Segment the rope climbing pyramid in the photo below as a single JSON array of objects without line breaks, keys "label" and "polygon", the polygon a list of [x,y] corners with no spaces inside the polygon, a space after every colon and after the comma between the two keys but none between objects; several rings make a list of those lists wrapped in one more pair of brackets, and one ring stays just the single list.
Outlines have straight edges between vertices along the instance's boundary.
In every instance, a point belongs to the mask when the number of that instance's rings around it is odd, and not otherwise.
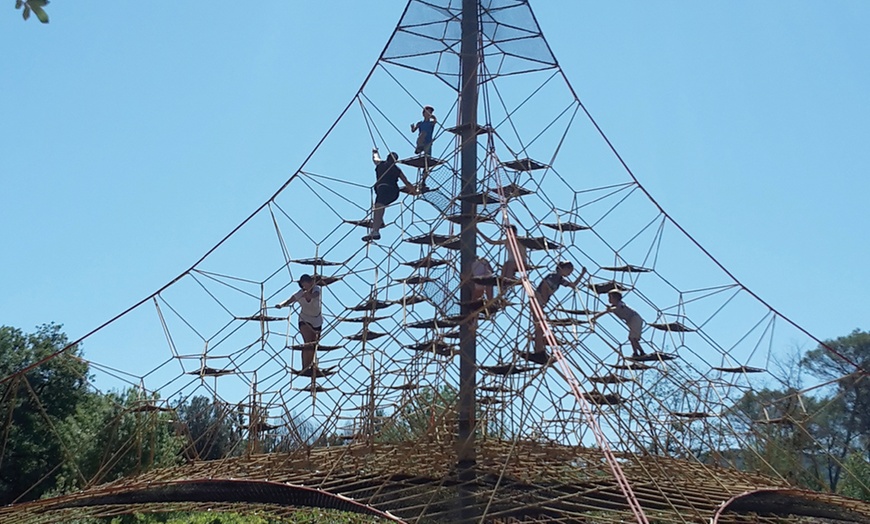
[{"label": "rope climbing pyramid", "polygon": [[[772,428],[809,418],[796,402],[770,401],[751,413],[740,403],[777,379],[768,372],[772,356],[798,339],[818,342],[745,287],[675,223],[638,181],[576,95],[537,24],[528,2],[520,0],[411,0],[363,85],[300,167],[272,197],[179,277],[57,354],[2,379],[5,393],[40,398],[27,384],[27,375],[50,358],[87,361],[86,379],[95,391],[118,391],[118,424],[106,428],[107,449],[97,465],[73,465],[76,489],[65,495],[25,496],[0,509],[0,517],[33,523],[162,511],[254,511],[283,517],[306,505],[403,522],[748,522],[801,522],[812,517],[866,522],[870,506],[841,496],[796,490],[788,470],[765,455]],[[180,444],[182,461],[159,462],[152,444],[167,430]],[[117,471],[118,458],[135,449],[140,455],[135,471]],[[199,403],[212,417],[199,428],[186,415]],[[90,348],[113,348],[101,362],[85,360]],[[81,445],[56,434],[65,450]]]}]

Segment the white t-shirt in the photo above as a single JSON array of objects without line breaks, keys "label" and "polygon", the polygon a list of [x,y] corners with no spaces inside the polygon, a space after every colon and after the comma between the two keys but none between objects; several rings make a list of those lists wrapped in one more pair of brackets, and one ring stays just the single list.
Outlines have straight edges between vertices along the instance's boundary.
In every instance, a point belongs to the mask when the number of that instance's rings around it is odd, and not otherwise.
[{"label": "white t-shirt", "polygon": [[301,289],[291,297],[300,305],[299,321],[308,323],[316,328],[321,327],[323,322],[322,313],[321,287],[314,285],[311,290],[311,299],[309,300],[304,297],[305,291]]}]

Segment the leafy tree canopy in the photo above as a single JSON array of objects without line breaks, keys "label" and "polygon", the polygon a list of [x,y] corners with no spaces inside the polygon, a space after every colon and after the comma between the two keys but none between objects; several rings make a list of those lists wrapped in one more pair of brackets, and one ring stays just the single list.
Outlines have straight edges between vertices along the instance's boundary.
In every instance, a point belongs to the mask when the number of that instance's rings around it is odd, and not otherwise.
[{"label": "leafy tree canopy", "polygon": [[0,385],[0,417],[9,423],[3,438],[0,459],[0,504],[10,503],[20,497],[24,500],[33,499],[54,488],[56,477],[55,467],[61,459],[70,455],[56,429],[88,399],[87,383],[88,365],[79,358],[79,347],[72,347],[55,358],[50,359],[24,373],[20,372],[67,347],[69,342],[60,325],[48,324],[37,328],[36,333],[26,334],[19,329],[6,326],[0,327],[0,377],[8,379]]},{"label": "leafy tree canopy", "polygon": [[15,9],[23,9],[22,14],[24,20],[28,20],[32,12],[42,23],[46,24],[50,21],[48,15],[43,8],[49,3],[49,0],[16,0],[15,5]]},{"label": "leafy tree canopy", "polygon": [[866,439],[870,439],[870,377],[865,370],[870,370],[870,333],[856,329],[849,335],[826,341],[824,345],[807,352],[802,362],[813,375],[825,381],[832,381],[836,386],[836,396],[842,399],[844,416],[843,423],[845,429]]}]

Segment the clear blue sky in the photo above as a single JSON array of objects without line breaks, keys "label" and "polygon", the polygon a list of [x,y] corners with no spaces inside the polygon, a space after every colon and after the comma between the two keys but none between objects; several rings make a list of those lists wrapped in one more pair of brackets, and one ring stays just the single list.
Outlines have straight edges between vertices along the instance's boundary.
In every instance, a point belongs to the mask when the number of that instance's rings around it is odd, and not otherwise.
[{"label": "clear blue sky", "polygon": [[[0,12],[0,168],[4,192],[0,209],[0,323],[29,330],[43,322],[60,322],[75,339],[176,277],[265,200],[292,174],[356,90],[384,46],[405,5],[404,0],[309,2],[154,2],[86,3],[57,0],[47,7],[52,23],[23,22],[10,1]],[[676,219],[748,287],[820,338],[836,337],[857,328],[867,329],[870,276],[866,270],[870,149],[870,43],[868,2],[577,2],[542,0],[531,4],[547,39],[577,92],[642,183]],[[357,177],[367,181],[372,167],[364,162]]]}]

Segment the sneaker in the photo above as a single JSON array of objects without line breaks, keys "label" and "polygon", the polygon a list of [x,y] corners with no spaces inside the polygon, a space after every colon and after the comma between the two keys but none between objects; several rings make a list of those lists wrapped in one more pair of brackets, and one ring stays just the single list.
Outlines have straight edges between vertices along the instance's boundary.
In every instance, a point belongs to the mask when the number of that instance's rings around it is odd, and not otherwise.
[{"label": "sneaker", "polygon": [[362,241],[366,242],[377,241],[375,240],[380,240],[381,237],[379,233],[377,234],[372,234],[362,237]]}]

